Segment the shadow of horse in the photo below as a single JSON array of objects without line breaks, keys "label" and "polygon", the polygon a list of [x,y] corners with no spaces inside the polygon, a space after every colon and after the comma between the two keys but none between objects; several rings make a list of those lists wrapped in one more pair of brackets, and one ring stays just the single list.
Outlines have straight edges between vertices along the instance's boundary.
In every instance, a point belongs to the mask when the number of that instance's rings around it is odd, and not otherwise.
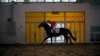
[{"label": "shadow of horse", "polygon": [[[65,28],[59,28],[59,33],[53,33],[51,31],[52,28],[47,24],[47,22],[45,22],[45,21],[41,22],[38,26],[38,28],[43,27],[45,30],[47,34],[47,37],[43,40],[41,44],[43,44],[45,40],[47,40],[48,38],[51,38],[51,44],[52,44],[52,37],[57,37],[57,36],[63,35],[66,40],[66,44],[68,44],[68,39],[70,40],[70,44],[72,44],[72,42],[71,39],[73,39],[75,42],[76,38],[72,36],[72,34],[70,30]],[[68,34],[70,35],[68,36]],[[69,37],[70,36],[70,37]]]}]

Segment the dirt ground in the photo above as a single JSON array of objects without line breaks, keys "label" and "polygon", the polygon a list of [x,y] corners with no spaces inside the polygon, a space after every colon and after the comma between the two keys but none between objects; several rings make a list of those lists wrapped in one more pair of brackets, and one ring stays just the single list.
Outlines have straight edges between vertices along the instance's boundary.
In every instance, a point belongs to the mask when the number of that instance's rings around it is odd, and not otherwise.
[{"label": "dirt ground", "polygon": [[100,56],[100,45],[43,45],[45,46],[38,45],[34,45],[36,46],[32,45],[24,45],[26,46],[21,45],[9,46],[4,45],[6,46],[1,46],[0,49],[0,56]]}]

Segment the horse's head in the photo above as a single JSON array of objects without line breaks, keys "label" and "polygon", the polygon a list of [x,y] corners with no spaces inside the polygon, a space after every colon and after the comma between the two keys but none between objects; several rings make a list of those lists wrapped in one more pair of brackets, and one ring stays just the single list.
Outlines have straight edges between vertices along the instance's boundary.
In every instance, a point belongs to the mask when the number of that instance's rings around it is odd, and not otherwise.
[{"label": "horse's head", "polygon": [[51,28],[46,21],[41,22],[38,26],[38,28],[43,27],[46,29],[51,29]]},{"label": "horse's head", "polygon": [[38,26],[38,28],[43,27],[45,22],[44,20],[43,22],[41,22]]}]

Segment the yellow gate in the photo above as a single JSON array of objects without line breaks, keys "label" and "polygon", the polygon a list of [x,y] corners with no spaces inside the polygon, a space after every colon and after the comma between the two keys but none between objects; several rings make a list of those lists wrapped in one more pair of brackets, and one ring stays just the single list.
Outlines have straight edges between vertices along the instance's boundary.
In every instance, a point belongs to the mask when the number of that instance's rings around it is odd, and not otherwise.
[{"label": "yellow gate", "polygon": [[[85,29],[84,27],[85,25],[84,19],[85,15],[84,17],[84,12],[66,12],[66,28],[70,29],[72,33],[76,38],[76,43],[84,43],[85,39],[85,31],[84,33]],[[74,42],[74,41],[73,40],[73,42]]]},{"label": "yellow gate", "polygon": [[[84,20],[85,16],[83,15],[86,13],[82,12],[45,12],[47,13],[39,12],[26,12],[25,16],[26,20],[26,24],[25,22],[26,26],[26,38],[25,36],[26,40],[26,44],[40,44],[43,40],[45,36],[44,35],[44,29],[43,28],[39,28],[37,27],[40,22],[44,20],[58,21],[56,22],[60,21],[64,24],[66,24],[63,26],[66,26],[64,27],[70,29],[72,33],[76,38],[76,42],[72,41],[75,43],[83,43],[85,40],[85,32],[84,34],[85,29],[84,24],[85,26]],[[57,42],[56,39],[55,42]]]},{"label": "yellow gate", "polygon": [[26,44],[40,44],[42,41],[44,37],[44,34],[40,34],[45,32],[44,31],[42,28],[38,28],[39,23],[44,20],[44,13],[36,12],[26,12],[25,16],[26,20],[25,25],[26,23],[26,35],[25,39],[26,37],[25,41],[26,39]]}]

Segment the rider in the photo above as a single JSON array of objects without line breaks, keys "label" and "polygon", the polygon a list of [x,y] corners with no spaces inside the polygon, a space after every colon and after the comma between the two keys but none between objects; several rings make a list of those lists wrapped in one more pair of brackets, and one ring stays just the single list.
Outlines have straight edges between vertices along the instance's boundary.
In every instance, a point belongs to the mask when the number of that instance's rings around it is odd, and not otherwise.
[{"label": "rider", "polygon": [[54,33],[55,31],[56,23],[57,22],[53,21],[48,20],[47,22],[51,24],[51,29],[52,27],[51,32]]}]

